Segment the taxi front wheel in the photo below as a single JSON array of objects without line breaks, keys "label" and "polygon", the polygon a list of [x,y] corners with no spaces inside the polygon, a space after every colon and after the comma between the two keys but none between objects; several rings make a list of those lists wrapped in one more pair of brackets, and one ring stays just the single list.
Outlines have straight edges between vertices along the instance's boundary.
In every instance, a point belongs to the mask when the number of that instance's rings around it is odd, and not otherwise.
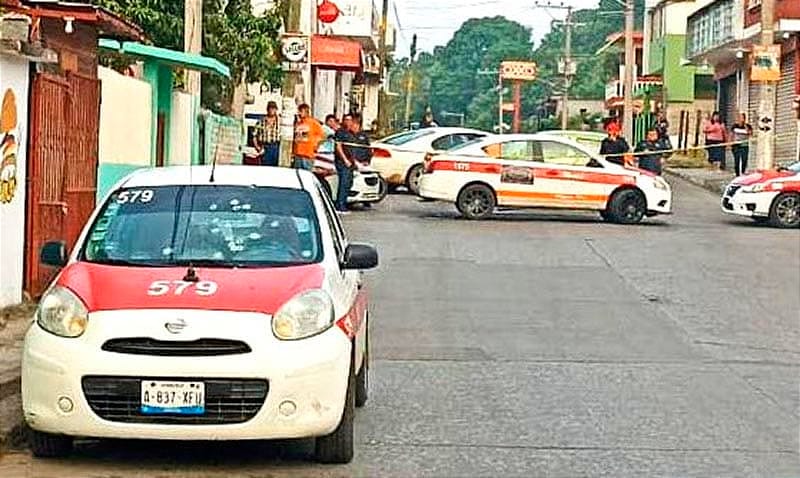
[{"label": "taxi front wheel", "polygon": [[636,224],[642,221],[647,212],[647,203],[645,198],[641,191],[633,189],[625,189],[615,192],[609,201],[606,213],[610,221],[621,224]]},{"label": "taxi front wheel", "polygon": [[329,464],[345,464],[351,462],[354,454],[354,424],[355,406],[356,378],[353,370],[354,366],[351,359],[351,363],[347,389],[342,417],[340,422],[336,429],[330,434],[325,436],[316,438],[315,443],[315,457],[318,462]]},{"label": "taxi front wheel", "polygon": [[69,455],[73,448],[73,438],[68,436],[51,434],[34,430],[30,430],[29,444],[33,455],[37,457],[46,458],[50,458],[63,457]]}]

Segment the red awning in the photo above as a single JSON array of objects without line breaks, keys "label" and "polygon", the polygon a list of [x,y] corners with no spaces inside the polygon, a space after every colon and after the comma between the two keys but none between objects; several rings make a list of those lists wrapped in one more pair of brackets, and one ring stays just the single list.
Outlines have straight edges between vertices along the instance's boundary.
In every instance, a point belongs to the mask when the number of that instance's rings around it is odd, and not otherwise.
[{"label": "red awning", "polygon": [[355,41],[335,37],[319,35],[313,35],[311,41],[311,65],[319,67],[340,70],[360,70],[362,65],[361,44]]}]

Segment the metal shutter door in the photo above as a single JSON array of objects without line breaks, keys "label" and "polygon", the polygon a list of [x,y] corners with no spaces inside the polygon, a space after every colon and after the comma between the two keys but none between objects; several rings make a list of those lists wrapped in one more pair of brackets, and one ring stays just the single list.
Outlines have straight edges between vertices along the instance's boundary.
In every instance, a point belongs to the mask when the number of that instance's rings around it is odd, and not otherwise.
[{"label": "metal shutter door", "polygon": [[787,164],[797,160],[797,139],[798,131],[796,115],[793,106],[793,100],[795,96],[795,77],[797,66],[794,53],[783,57],[781,80],[778,85],[776,91],[777,100],[776,105],[775,132],[776,136],[775,143],[775,164]]}]

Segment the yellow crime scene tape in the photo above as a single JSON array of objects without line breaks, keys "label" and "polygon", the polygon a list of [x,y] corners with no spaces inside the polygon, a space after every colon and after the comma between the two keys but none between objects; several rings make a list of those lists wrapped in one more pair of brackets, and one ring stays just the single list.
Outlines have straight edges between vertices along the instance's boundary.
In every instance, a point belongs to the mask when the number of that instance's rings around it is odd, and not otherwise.
[{"label": "yellow crime scene tape", "polygon": [[[710,145],[706,144],[694,146],[689,146],[681,148],[673,148],[655,151],[629,152],[620,154],[600,155],[598,152],[597,155],[605,159],[609,157],[617,157],[622,156],[627,160],[642,156],[660,155],[665,156],[678,153],[685,154],[691,151],[698,151],[707,150],[713,148],[725,148],[746,145],[749,147],[757,143],[757,138],[751,138],[747,141],[732,141]],[[335,141],[336,144],[356,148],[367,148],[373,150],[384,150],[390,152],[400,152],[420,154],[445,155],[453,157],[458,157],[480,159],[487,159],[486,155],[460,153],[456,152],[440,151],[421,151],[417,149],[407,149],[400,147],[388,147],[381,145],[368,145],[356,143]],[[490,159],[499,160],[519,161],[523,158],[517,157],[488,156]],[[776,140],[791,136],[796,138],[797,134],[791,133],[774,134]],[[546,130],[535,134],[547,134]],[[562,138],[571,138],[559,135]],[[585,147],[587,145],[577,142]]]}]

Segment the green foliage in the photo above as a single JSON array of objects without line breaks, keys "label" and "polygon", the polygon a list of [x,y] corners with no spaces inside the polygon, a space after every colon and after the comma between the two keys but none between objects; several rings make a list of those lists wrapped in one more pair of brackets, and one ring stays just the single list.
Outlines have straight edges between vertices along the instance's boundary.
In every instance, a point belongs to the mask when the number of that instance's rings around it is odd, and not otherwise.
[{"label": "green foliage", "polygon": [[[479,75],[478,70],[496,70],[502,60],[534,60],[539,66],[539,79],[523,86],[523,119],[534,115],[546,98],[563,92],[563,80],[557,73],[558,60],[563,56],[564,38],[563,28],[557,25],[544,36],[538,47],[534,48],[529,28],[501,16],[467,20],[446,45],[436,47],[432,53],[422,52],[411,66],[407,57],[396,61],[393,66],[391,76],[391,90],[401,93],[394,116],[402,121],[405,102],[406,83],[409,75],[414,77],[414,82],[411,121],[418,120],[428,105],[438,118],[440,111],[466,113],[466,123],[471,126],[489,130],[497,123],[498,96],[496,91],[497,75]],[[601,0],[599,8],[574,11],[574,20],[581,24],[573,28],[573,54],[577,62],[577,73],[570,88],[570,97],[593,99],[603,98],[606,84],[615,74],[616,51],[597,56],[596,51],[605,44],[607,36],[623,29],[624,19],[620,5],[614,0]],[[645,0],[636,0],[637,23],[641,26]],[[533,130],[535,121],[524,121],[525,128]],[[619,12],[619,14],[599,15],[598,12]]]},{"label": "green foliage", "polygon": [[[203,54],[218,59],[230,67],[232,75],[231,82],[212,75],[204,75],[203,88],[203,105],[223,114],[229,111],[234,86],[244,79],[248,82],[269,82],[274,84],[281,79],[280,67],[276,57],[279,46],[279,31],[281,19],[277,11],[268,12],[262,16],[253,16],[250,0],[204,0],[203,7],[204,19]],[[96,3],[109,9],[141,27],[154,45],[175,50],[183,50],[184,14],[184,0],[100,0]],[[119,64],[120,59],[116,58],[113,64]]]}]

